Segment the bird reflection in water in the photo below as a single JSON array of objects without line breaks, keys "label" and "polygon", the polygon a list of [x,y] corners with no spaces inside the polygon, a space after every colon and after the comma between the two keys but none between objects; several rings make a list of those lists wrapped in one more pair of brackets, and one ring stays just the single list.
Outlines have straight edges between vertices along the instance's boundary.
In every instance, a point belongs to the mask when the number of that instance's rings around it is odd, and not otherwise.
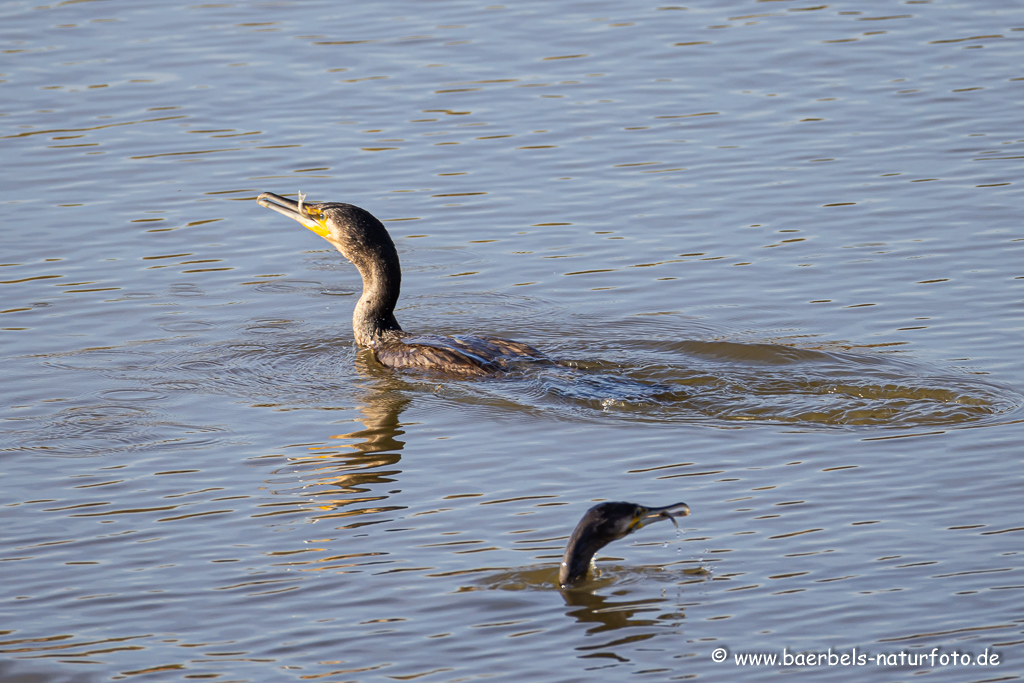
[{"label": "bird reflection in water", "polygon": [[[566,614],[582,624],[594,624],[587,632],[593,634],[630,627],[675,626],[686,617],[683,608],[665,597],[633,599],[611,599],[589,591],[564,591],[563,594],[567,608]],[[603,644],[588,649],[604,648]]]},{"label": "bird reflection in water", "polygon": [[289,467],[292,473],[298,464],[304,481],[302,487],[304,496],[311,496],[314,509],[320,511],[316,519],[336,518],[402,510],[405,506],[382,506],[379,502],[389,499],[390,493],[379,492],[382,487],[392,484],[401,471],[398,467],[405,442],[399,438],[404,432],[399,421],[399,414],[410,401],[394,394],[374,391],[368,396],[366,402],[358,408],[363,415],[359,420],[364,428],[356,431],[334,435],[329,439],[349,441],[344,446],[328,445],[310,446],[308,455],[291,460]]}]

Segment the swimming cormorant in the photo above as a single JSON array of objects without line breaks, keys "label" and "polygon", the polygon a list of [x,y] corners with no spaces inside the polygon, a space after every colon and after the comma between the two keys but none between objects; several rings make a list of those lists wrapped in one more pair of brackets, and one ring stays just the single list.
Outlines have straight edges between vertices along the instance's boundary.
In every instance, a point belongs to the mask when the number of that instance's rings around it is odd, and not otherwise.
[{"label": "swimming cormorant", "polygon": [[609,543],[622,538],[639,528],[661,519],[669,519],[675,524],[675,516],[689,516],[689,508],[684,502],[662,507],[648,507],[626,502],[605,502],[594,506],[587,511],[576,527],[567,545],[560,568],[558,581],[564,589],[586,578],[593,557],[598,550]]},{"label": "swimming cormorant", "polygon": [[256,198],[259,204],[294,219],[329,242],[358,269],[364,285],[353,314],[353,328],[356,344],[371,350],[381,365],[398,368],[414,368],[466,375],[490,374],[503,370],[514,360],[544,359],[544,354],[527,344],[490,336],[468,336],[412,335],[402,330],[393,313],[400,293],[401,273],[399,257],[393,241],[382,223],[366,210],[346,203],[305,203],[301,193],[297,202],[265,191]]}]

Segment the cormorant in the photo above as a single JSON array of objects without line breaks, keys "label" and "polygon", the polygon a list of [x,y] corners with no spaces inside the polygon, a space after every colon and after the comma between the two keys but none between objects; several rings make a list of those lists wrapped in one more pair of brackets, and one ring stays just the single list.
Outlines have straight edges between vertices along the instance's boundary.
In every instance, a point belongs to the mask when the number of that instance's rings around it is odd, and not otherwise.
[{"label": "cormorant", "polygon": [[605,502],[594,506],[587,511],[576,527],[567,545],[559,571],[559,582],[563,589],[581,581],[586,577],[594,555],[601,548],[611,542],[623,538],[637,529],[661,519],[669,519],[676,525],[675,516],[689,516],[689,508],[684,502],[662,507],[648,507],[626,502]]},{"label": "cormorant", "polygon": [[342,255],[356,266],[362,278],[363,290],[353,313],[353,328],[356,344],[370,349],[382,365],[398,368],[414,368],[466,375],[491,374],[505,369],[511,361],[544,359],[543,353],[526,344],[498,337],[461,335],[454,336],[412,335],[402,330],[393,313],[400,293],[401,273],[399,257],[393,241],[382,223],[369,212],[356,206],[343,203],[305,203],[301,192],[298,202],[265,191],[257,197],[258,203],[293,219],[330,242]]}]

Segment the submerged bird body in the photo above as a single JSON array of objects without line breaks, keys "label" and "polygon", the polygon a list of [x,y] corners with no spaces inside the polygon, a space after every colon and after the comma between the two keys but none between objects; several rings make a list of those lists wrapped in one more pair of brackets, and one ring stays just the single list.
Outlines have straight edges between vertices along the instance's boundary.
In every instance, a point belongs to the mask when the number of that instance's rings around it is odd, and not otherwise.
[{"label": "submerged bird body", "polygon": [[371,350],[382,365],[398,368],[414,368],[466,375],[490,374],[506,368],[512,361],[544,358],[543,354],[529,345],[497,337],[461,335],[457,336],[411,335],[402,329],[393,314],[401,289],[401,270],[399,257],[393,241],[383,224],[369,212],[354,205],[342,203],[304,203],[302,196],[298,202],[265,191],[257,197],[259,204],[292,218],[330,242],[359,271],[363,284],[363,290],[353,313],[353,330],[356,344]]},{"label": "submerged bird body", "polygon": [[648,507],[626,502],[605,502],[592,507],[585,514],[576,527],[567,545],[559,571],[559,582],[563,589],[581,581],[587,576],[593,558],[598,550],[611,542],[622,538],[636,530],[661,519],[669,519],[675,524],[675,516],[689,516],[689,508],[684,502],[662,507]]}]

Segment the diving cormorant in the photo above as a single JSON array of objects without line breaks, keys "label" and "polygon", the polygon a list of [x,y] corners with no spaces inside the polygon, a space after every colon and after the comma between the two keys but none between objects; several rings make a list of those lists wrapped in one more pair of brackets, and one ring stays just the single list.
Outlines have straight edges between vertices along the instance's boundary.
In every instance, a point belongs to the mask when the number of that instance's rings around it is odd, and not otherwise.
[{"label": "diving cormorant", "polygon": [[586,578],[593,557],[599,549],[611,542],[620,539],[650,523],[663,519],[669,519],[676,525],[675,516],[689,516],[689,508],[684,502],[662,507],[648,507],[626,502],[605,502],[594,506],[587,511],[576,527],[567,545],[559,571],[559,584],[565,589]]}]

